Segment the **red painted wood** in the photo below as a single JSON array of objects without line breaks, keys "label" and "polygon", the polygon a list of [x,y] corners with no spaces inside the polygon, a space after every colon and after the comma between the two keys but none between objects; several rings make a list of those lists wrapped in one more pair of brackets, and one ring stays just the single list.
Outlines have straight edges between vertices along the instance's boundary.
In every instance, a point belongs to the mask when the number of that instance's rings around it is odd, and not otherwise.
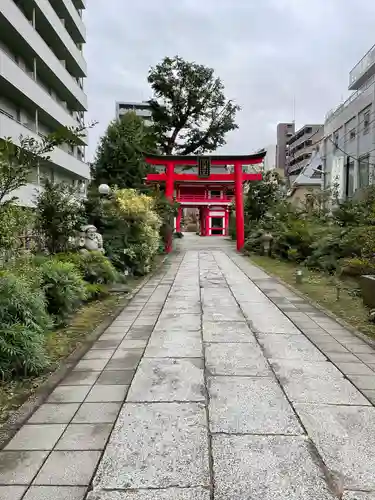
[{"label": "red painted wood", "polygon": [[[195,181],[208,183],[213,182],[222,182],[231,183],[235,182],[235,178],[234,174],[211,174],[211,176],[205,180],[199,177],[195,174],[182,174],[174,173],[173,178],[174,182],[188,182]],[[161,183],[167,181],[167,175],[164,173],[160,174],[148,174],[146,180],[148,182],[157,182]],[[262,180],[262,173],[243,173],[242,176],[243,181],[257,181]]]},{"label": "red painted wood", "polygon": [[182,207],[179,207],[178,209],[178,213],[176,219],[176,232],[181,232],[181,227],[182,211]]},{"label": "red painted wood", "polygon": [[229,234],[229,211],[227,208],[225,211],[225,230],[224,232],[227,237]]},{"label": "red painted wood", "polygon": [[[167,163],[171,163],[175,166],[198,166],[197,159],[193,158],[175,159],[167,160],[163,157],[159,158],[152,158],[146,157],[145,160],[148,164],[153,165],[167,165]],[[234,165],[237,161],[241,166],[259,164],[263,162],[263,158],[246,158],[246,157],[241,160],[229,160],[225,161],[218,159],[211,159],[211,165],[216,166]]]},{"label": "red painted wood", "polygon": [[236,228],[237,250],[240,251],[243,249],[244,243],[244,215],[243,192],[243,176],[242,167],[240,163],[235,163],[235,188],[236,222]]},{"label": "red painted wood", "polygon": [[199,193],[193,194],[186,194],[182,192],[180,192],[177,196],[177,201],[181,203],[185,202],[194,203],[192,202],[197,202],[201,203],[206,201],[211,203],[217,203],[219,206],[221,202],[224,203],[230,203],[233,199],[233,197],[212,197],[208,195]]},{"label": "red painted wood", "polygon": [[[166,187],[165,192],[166,198],[167,198],[172,201],[173,200],[174,192],[174,166],[172,162],[168,162],[166,166]],[[165,249],[166,253],[170,253],[172,250],[172,231],[170,231],[170,234],[167,234],[165,244]]]}]

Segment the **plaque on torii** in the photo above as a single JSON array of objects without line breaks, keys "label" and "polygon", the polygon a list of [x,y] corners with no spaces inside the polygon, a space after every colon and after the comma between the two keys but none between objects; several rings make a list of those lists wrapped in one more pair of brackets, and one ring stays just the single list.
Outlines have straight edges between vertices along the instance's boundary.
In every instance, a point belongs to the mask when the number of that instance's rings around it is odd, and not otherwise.
[{"label": "plaque on torii", "polygon": [[209,157],[198,157],[198,176],[201,178],[208,178],[210,177],[211,169],[211,158]]}]

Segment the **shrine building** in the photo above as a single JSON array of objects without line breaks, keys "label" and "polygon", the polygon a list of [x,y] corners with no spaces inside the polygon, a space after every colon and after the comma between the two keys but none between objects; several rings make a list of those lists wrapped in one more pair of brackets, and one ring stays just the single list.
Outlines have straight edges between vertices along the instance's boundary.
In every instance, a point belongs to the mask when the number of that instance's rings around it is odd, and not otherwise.
[{"label": "shrine building", "polygon": [[[147,174],[146,183],[165,185],[165,193],[167,198],[176,200],[180,205],[176,221],[176,231],[180,233],[183,208],[195,208],[199,210],[199,227],[201,236],[227,236],[229,223],[229,209],[233,201],[235,201],[236,213],[237,249],[241,250],[244,243],[243,186],[244,182],[262,180],[262,173],[250,172],[253,165],[260,165],[263,161],[266,153],[262,152],[250,155],[236,156],[217,155],[213,156],[178,156],[146,155],[146,162],[154,166],[156,173]],[[171,249],[167,244],[167,252]]]}]

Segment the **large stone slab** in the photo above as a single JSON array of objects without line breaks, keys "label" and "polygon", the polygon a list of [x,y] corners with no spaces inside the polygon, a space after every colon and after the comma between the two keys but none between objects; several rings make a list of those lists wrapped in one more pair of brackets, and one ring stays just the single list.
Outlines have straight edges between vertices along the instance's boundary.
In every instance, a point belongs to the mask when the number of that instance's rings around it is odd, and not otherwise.
[{"label": "large stone slab", "polygon": [[205,346],[206,368],[211,375],[237,375],[260,376],[271,376],[272,374],[267,362],[258,346],[256,345],[243,343],[239,344],[234,343],[230,344],[222,343],[212,343]]},{"label": "large stone slab", "polygon": [[204,321],[246,321],[241,311],[237,305],[223,307],[218,304],[218,305],[209,308],[205,307],[203,310],[203,317]]},{"label": "large stone slab", "polygon": [[145,353],[145,357],[156,358],[172,358],[187,357],[198,358],[203,356],[202,350],[201,333],[198,331],[186,331],[182,326],[180,330],[158,331],[153,333]]},{"label": "large stone slab", "polygon": [[249,303],[240,305],[253,330],[260,333],[281,334],[288,334],[301,335],[300,330],[279,310],[271,303],[262,303],[258,304],[254,303]]},{"label": "large stone slab", "polygon": [[375,500],[375,492],[368,492],[370,493],[362,492],[345,492],[342,498],[342,500]]},{"label": "large stone slab", "polygon": [[258,339],[261,345],[263,346],[266,357],[276,359],[293,359],[311,361],[325,361],[326,359],[324,355],[306,338],[302,336],[292,335],[262,334],[258,334]]},{"label": "large stone slab", "polygon": [[277,434],[303,435],[303,431],[289,403],[276,381],[272,379],[241,377],[214,377],[209,379],[209,384],[208,388],[210,397],[209,414],[211,432],[220,433]]},{"label": "large stone slab", "polygon": [[142,401],[204,401],[203,363],[201,359],[182,359],[160,358],[155,359],[149,358],[144,358],[141,362],[134,378],[128,394],[127,401],[135,402]]},{"label": "large stone slab", "polygon": [[[75,487],[67,486],[69,487],[59,486],[31,486],[22,500],[84,500],[87,487]],[[3,500],[14,500],[7,498]]]},{"label": "large stone slab", "polygon": [[171,330],[175,330],[179,331],[182,327],[186,331],[200,331],[201,327],[201,318],[199,314],[175,314],[172,316],[164,317],[160,317],[155,326],[155,331],[165,330],[167,331]]},{"label": "large stone slab", "polygon": [[375,408],[371,407],[329,406],[315,406],[296,404],[295,407],[309,435],[314,442],[324,462],[333,474],[337,476],[340,483],[344,489],[357,490],[375,490],[375,457],[374,453],[375,443]]},{"label": "large stone slab", "polygon": [[210,493],[209,489],[199,488],[187,488],[187,489],[171,488],[167,489],[155,490],[143,490],[127,492],[121,492],[117,491],[92,493],[88,495],[88,500],[210,500]]},{"label": "large stone slab", "polygon": [[0,500],[21,500],[27,488],[26,486],[0,486]]},{"label": "large stone slab", "polygon": [[228,321],[222,322],[211,322],[207,321],[203,323],[203,339],[205,342],[236,343],[251,343],[255,344],[256,340],[248,325],[244,322],[232,322]]},{"label": "large stone slab", "polygon": [[215,480],[215,500],[282,500],[331,500],[335,498],[329,491],[321,471],[315,460],[312,456],[308,442],[304,438],[279,436],[226,436],[218,435],[213,437],[213,457]]},{"label": "large stone slab", "polygon": [[197,403],[172,403],[134,404],[126,403],[122,409],[101,462],[94,480],[94,492],[98,493],[104,489],[125,490],[123,489],[183,487],[188,488],[209,486],[208,450],[206,419],[204,405]]},{"label": "large stone slab", "polygon": [[168,311],[175,314],[200,314],[201,308],[199,297],[199,293],[192,296],[187,295],[186,297],[177,298],[171,298],[167,299],[164,307],[163,312],[167,312]]},{"label": "large stone slab", "polygon": [[340,371],[331,362],[313,362],[294,360],[272,360],[271,363],[273,368],[289,399],[294,402],[307,403],[345,404],[348,405],[371,405],[367,400],[348,380],[344,379]]}]

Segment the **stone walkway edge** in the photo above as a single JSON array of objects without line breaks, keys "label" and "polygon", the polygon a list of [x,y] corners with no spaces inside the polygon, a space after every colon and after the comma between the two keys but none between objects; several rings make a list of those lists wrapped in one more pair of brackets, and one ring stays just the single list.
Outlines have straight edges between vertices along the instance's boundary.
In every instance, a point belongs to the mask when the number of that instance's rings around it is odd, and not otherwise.
[{"label": "stone walkway edge", "polygon": [[187,236],[178,242],[180,249],[168,259],[161,270],[150,278],[87,353],[0,453],[0,500],[256,500],[288,499],[293,500],[375,500],[375,407],[375,352],[368,344],[234,251],[225,239]]}]

